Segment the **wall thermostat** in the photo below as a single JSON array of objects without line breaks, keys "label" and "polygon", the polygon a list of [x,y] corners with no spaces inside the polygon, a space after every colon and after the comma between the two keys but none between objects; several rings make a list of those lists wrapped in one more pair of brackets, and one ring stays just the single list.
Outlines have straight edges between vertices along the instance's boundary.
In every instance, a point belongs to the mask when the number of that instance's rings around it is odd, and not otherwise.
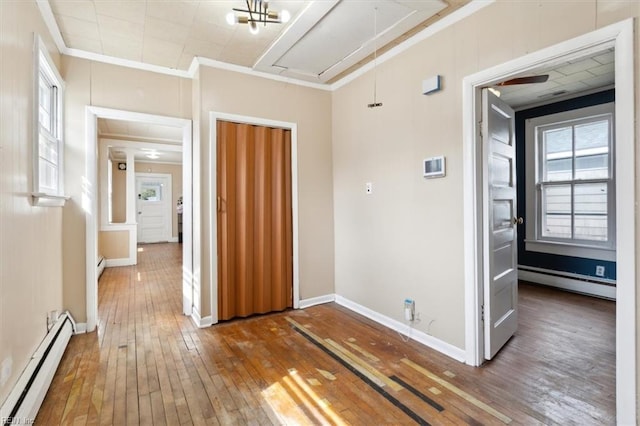
[{"label": "wall thermostat", "polygon": [[423,164],[423,176],[426,178],[445,177],[445,156],[438,156],[424,159]]}]

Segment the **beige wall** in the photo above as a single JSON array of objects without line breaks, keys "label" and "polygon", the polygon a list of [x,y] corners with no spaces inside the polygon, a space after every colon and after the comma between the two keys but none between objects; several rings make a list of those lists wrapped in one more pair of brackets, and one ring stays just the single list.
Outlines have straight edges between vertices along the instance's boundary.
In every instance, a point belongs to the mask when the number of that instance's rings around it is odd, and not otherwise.
[{"label": "beige wall", "polygon": [[[217,69],[202,67],[199,72],[199,78],[194,84],[194,99],[199,98],[199,115],[193,118],[200,123],[202,182],[202,231],[203,241],[202,260],[202,300],[208,301],[210,297],[209,280],[211,268],[208,261],[211,249],[205,236],[211,234],[207,221],[211,214],[208,209],[209,195],[216,191],[208,185],[209,170],[216,167],[209,164],[210,143],[209,138],[209,112],[214,111],[298,123],[298,172],[300,279],[300,297],[304,299],[334,293],[334,261],[331,131],[331,94],[327,92]],[[208,302],[201,307],[201,316],[210,315]]]},{"label": "beige wall", "polygon": [[157,173],[170,174],[172,177],[172,207],[171,211],[172,229],[172,235],[174,238],[178,238],[178,232],[177,213],[176,209],[178,198],[183,195],[182,180],[182,165],[141,162],[135,162],[135,173]]},{"label": "beige wall", "polygon": [[85,107],[89,105],[117,109],[191,119],[191,81],[186,79],[126,68],[71,57],[63,56],[61,73],[66,82],[66,117],[65,122],[66,140],[65,165],[66,170],[65,183],[67,192],[72,198],[64,211],[64,306],[72,312],[79,322],[86,322],[85,247],[85,215],[80,203],[83,189],[82,184],[85,167]]},{"label": "beige wall", "polygon": [[29,194],[33,191],[32,181],[33,105],[33,60],[34,32],[41,36],[54,60],[59,65],[60,59],[34,1],[0,1],[0,232],[0,373],[6,367],[8,374],[0,374],[0,404],[4,401],[46,333],[47,311],[62,310],[62,207],[32,207]]},{"label": "beige wall", "polygon": [[130,255],[129,250],[129,231],[124,230],[122,231],[103,231],[99,232],[98,245],[98,253],[106,259],[118,259],[129,258]]},{"label": "beige wall", "polygon": [[[373,73],[368,73],[335,92],[333,98],[333,154],[336,252],[336,293],[397,320],[402,320],[403,298],[414,298],[422,320],[415,328],[460,348],[464,347],[462,111],[462,80],[465,76],[640,13],[639,2],[602,2],[588,1],[518,2],[505,0],[495,3],[424,41],[378,67],[377,86],[378,99],[385,106],[372,110],[365,106],[372,98]],[[421,159],[437,155],[446,155],[448,175],[442,179],[425,180],[421,175]],[[437,74],[443,75],[443,91],[424,97],[420,90],[422,80]],[[365,182],[373,182],[373,195],[365,195]]]}]

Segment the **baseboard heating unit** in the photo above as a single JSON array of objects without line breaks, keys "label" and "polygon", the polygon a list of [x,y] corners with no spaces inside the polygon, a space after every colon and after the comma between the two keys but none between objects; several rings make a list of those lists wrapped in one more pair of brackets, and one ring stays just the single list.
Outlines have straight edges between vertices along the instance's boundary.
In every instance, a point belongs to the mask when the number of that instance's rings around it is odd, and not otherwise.
[{"label": "baseboard heating unit", "polygon": [[4,426],[15,424],[22,424],[33,423],[69,341],[76,328],[75,322],[69,313],[65,312],[57,318],[42,342],[33,355],[12,391],[0,408],[0,418]]}]

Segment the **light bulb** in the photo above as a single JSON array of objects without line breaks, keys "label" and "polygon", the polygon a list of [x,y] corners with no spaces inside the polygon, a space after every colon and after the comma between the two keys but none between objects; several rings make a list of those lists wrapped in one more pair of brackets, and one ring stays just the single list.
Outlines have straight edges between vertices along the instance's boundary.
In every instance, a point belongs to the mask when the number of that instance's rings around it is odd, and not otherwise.
[{"label": "light bulb", "polygon": [[249,27],[250,33],[254,35],[258,34],[259,30],[259,28],[255,21],[251,21]]},{"label": "light bulb", "polygon": [[282,23],[288,23],[291,18],[291,17],[290,13],[286,10],[282,10],[280,13],[280,19]]},{"label": "light bulb", "polygon": [[229,12],[226,16],[226,21],[229,25],[233,25],[237,23],[238,21],[236,16],[234,12]]}]

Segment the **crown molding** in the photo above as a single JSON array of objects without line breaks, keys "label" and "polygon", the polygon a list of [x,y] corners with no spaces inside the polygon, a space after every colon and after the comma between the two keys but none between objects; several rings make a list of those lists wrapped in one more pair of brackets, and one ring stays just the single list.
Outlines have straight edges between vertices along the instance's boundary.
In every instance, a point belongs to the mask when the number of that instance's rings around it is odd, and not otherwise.
[{"label": "crown molding", "polygon": [[182,70],[130,60],[122,59],[83,50],[66,47],[48,0],[35,0],[46,25],[60,53],[68,56],[130,68],[173,76],[190,79],[194,78],[201,66],[205,66],[239,73],[305,87],[332,92],[342,87],[373,69],[374,65],[378,65],[385,62],[444,29],[470,16],[495,2],[495,0],[474,0],[393,48],[377,58],[376,64],[369,62],[345,77],[332,84],[316,83],[255,70],[249,67],[232,64],[203,57],[194,57],[188,70]]}]

